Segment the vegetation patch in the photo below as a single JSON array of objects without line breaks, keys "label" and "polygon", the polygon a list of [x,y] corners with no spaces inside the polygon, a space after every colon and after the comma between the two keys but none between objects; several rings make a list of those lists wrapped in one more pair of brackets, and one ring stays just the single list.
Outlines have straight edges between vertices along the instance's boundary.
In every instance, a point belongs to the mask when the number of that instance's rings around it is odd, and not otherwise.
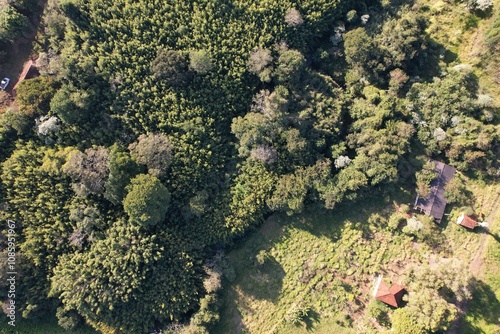
[{"label": "vegetation patch", "polygon": [[[394,215],[401,216],[406,204],[374,197],[361,202],[359,214],[355,214],[347,207],[339,207],[334,214],[327,211],[313,210],[292,218],[276,214],[227,255],[228,263],[236,275],[225,282],[222,296],[223,304],[220,323],[214,330],[215,334],[230,332],[235,328],[242,328],[251,333],[298,333],[320,330],[328,323],[340,333],[369,333],[396,328],[398,333],[435,331],[448,328],[463,303],[480,292],[483,299],[487,297],[493,312],[500,304],[497,298],[485,291],[497,286],[475,281],[468,272],[468,266],[479,250],[483,234],[466,231],[455,223],[460,207],[455,206],[443,224],[432,231],[439,242],[405,233],[403,227],[391,228],[388,223]],[[402,284],[409,293],[405,298],[408,304],[397,312],[373,298],[372,294],[377,275],[383,275],[385,281]],[[481,198],[490,196],[491,188],[468,181],[478,198],[476,211],[492,212],[491,200]],[[255,261],[249,266],[246,258],[261,257],[265,253],[269,266]],[[487,311],[491,315],[482,326],[496,326],[495,313]],[[398,192],[391,194],[394,198],[406,198],[406,194]],[[432,314],[425,312],[427,302],[433,305]],[[496,274],[492,266],[488,272],[490,279]],[[467,319],[474,319],[473,305]],[[236,311],[240,317],[233,316]]]}]

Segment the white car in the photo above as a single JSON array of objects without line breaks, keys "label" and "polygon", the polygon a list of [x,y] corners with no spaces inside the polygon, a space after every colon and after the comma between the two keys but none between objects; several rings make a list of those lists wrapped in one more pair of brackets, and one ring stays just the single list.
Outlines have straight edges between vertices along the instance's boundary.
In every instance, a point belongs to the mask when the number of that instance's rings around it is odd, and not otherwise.
[{"label": "white car", "polygon": [[8,78],[4,78],[0,83],[0,88],[1,90],[5,90],[8,85],[10,81],[10,79]]}]

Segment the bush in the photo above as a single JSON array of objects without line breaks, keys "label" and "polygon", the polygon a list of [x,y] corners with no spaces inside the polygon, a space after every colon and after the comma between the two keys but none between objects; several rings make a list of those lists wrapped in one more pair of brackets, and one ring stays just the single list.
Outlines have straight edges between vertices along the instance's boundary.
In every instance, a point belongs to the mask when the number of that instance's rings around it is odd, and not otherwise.
[{"label": "bush", "polygon": [[311,308],[310,307],[305,305],[300,304],[298,305],[294,305],[287,313],[285,317],[285,321],[288,323],[296,325],[302,323],[300,322],[304,322],[305,318],[307,318],[311,310]]},{"label": "bush", "polygon": [[79,316],[77,312],[73,311],[67,311],[63,309],[65,308],[59,307],[56,312],[56,318],[57,316],[59,326],[63,328],[68,331],[71,331],[75,329],[82,323],[82,319],[81,316]]},{"label": "bush", "polygon": [[405,204],[401,204],[399,208],[399,211],[404,214],[406,214],[410,212],[410,208],[409,205]]},{"label": "bush", "polygon": [[265,250],[260,250],[256,256],[256,260],[259,265],[263,265],[267,260],[269,257],[269,255],[267,251]]},{"label": "bush", "polygon": [[377,322],[381,325],[385,327],[389,327],[390,325],[390,321],[388,315],[389,307],[387,306],[383,303],[377,300],[373,299],[372,299],[368,305],[366,309],[367,314],[377,320]]},{"label": "bush", "polygon": [[490,11],[493,7],[493,0],[466,0],[466,6],[469,11],[477,11],[486,12]]},{"label": "bush", "polygon": [[423,226],[424,226],[422,222],[418,220],[414,217],[410,218],[412,219],[408,219],[407,224],[403,229],[402,231],[406,234],[410,235],[417,236],[420,234],[420,230],[422,230]]},{"label": "bush", "polygon": [[405,222],[406,222],[406,217],[400,213],[398,212],[394,212],[390,217],[388,222],[388,226],[390,230],[396,230],[399,226]]}]

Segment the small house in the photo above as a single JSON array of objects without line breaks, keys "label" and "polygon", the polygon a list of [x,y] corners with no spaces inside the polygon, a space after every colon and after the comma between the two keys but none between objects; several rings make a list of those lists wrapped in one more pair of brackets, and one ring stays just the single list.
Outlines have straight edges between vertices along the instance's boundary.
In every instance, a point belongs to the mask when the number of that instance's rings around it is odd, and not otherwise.
[{"label": "small house", "polygon": [[445,191],[445,187],[450,180],[454,177],[456,170],[455,168],[438,161],[434,161],[436,177],[430,184],[430,194],[425,198],[417,196],[415,203],[415,208],[427,215],[433,217],[436,222],[440,223],[444,215],[446,205],[447,201],[444,195]]},{"label": "small house", "polygon": [[402,296],[406,293],[405,288],[400,285],[396,284],[392,284],[390,288],[383,280],[382,282],[382,277],[380,276],[374,290],[373,296],[378,300],[386,304],[396,308],[402,306],[403,302]]},{"label": "small house", "polygon": [[470,229],[474,229],[478,224],[478,222],[473,218],[467,215],[463,212],[462,213],[458,218],[457,220],[457,224],[467,228]]},{"label": "small house", "polygon": [[479,222],[473,217],[466,215],[465,212],[461,212],[463,213],[458,217],[457,222],[457,224],[472,230],[473,229],[477,226],[483,227],[484,228],[488,228],[489,224],[486,222]]}]

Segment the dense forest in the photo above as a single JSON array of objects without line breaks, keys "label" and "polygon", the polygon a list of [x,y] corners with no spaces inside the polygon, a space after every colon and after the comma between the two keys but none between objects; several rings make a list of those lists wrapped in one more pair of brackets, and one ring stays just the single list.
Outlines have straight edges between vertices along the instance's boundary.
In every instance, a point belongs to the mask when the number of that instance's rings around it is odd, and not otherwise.
[{"label": "dense forest", "polygon": [[[500,127],[497,101],[480,88],[472,66],[460,64],[443,45],[428,37],[428,8],[409,1],[299,0],[205,0],[199,1],[47,0],[36,40],[38,77],[18,84],[16,107],[5,108],[0,115],[1,219],[16,221],[18,237],[18,314],[30,320],[56,315],[61,327],[71,330],[85,323],[102,333],[147,333],[175,323],[191,323],[193,333],[208,332],[218,318],[216,292],[221,278],[210,259],[217,250],[228,247],[274,212],[298,214],[309,204],[334,210],[339,203],[355,202],[368,193],[381,192],[400,182],[411,186],[424,196],[429,190],[428,158],[439,159],[474,177],[495,180],[500,173]],[[4,51],[33,27],[27,16],[36,3],[28,0],[0,2],[0,45]],[[461,3],[480,16],[491,12],[492,1],[468,0]],[[499,48],[499,38],[490,37],[491,53]],[[0,61],[5,62],[7,53],[0,50]]]}]

